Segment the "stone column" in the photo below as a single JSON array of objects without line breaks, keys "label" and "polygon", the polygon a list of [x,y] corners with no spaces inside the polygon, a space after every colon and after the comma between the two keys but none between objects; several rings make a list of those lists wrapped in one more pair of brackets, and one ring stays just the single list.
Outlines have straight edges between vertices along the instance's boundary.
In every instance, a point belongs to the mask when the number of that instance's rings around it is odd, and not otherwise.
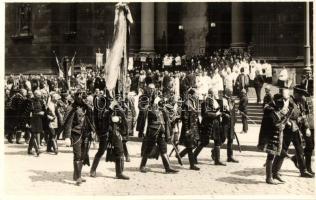
[{"label": "stone column", "polygon": [[168,14],[167,16],[168,10],[168,4],[164,2],[160,2],[156,3],[157,19],[156,20],[156,45],[159,49],[160,53],[165,53],[167,50],[167,45],[168,31],[167,33],[168,25]]},{"label": "stone column", "polygon": [[305,54],[304,61],[305,67],[306,67],[310,68],[311,64],[310,61],[311,60],[310,55],[310,11],[309,2],[306,2],[305,5],[306,5],[305,8],[305,46],[304,44]]},{"label": "stone column", "polygon": [[245,36],[244,15],[244,3],[240,2],[232,2],[231,11],[231,34],[231,47],[234,48],[244,48],[246,47]]},{"label": "stone column", "polygon": [[136,2],[138,3],[130,3],[129,6],[134,22],[130,27],[129,45],[129,51],[130,53],[134,53],[138,52],[139,48],[139,46],[140,30],[138,30],[139,26],[140,16],[140,3]]},{"label": "stone column", "polygon": [[140,48],[141,53],[151,53],[155,51],[154,46],[154,15],[155,17],[154,8],[154,3],[152,2],[142,2],[141,5],[141,50]]}]

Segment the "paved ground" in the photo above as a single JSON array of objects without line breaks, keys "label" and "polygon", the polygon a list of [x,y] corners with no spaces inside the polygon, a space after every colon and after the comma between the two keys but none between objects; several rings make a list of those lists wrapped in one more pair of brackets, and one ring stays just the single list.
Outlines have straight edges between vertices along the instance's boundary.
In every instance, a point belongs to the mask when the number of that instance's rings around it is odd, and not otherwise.
[{"label": "paved ground", "polygon": [[[210,161],[210,149],[208,148],[203,150],[200,156],[200,171],[194,171],[188,170],[188,158],[183,159],[185,165],[181,167],[177,163],[176,159],[172,156],[171,161],[174,167],[180,170],[180,173],[175,175],[165,174],[162,165],[161,160],[149,160],[147,166],[151,168],[151,172],[144,174],[138,171],[140,160],[140,142],[129,142],[128,145],[131,155],[132,162],[125,164],[125,174],[130,176],[131,180],[127,181],[115,179],[115,172],[114,163],[106,163],[103,158],[98,168],[97,178],[92,178],[88,177],[89,167],[85,166],[83,169],[83,175],[88,180],[81,187],[75,186],[72,180],[72,156],[71,149],[64,146],[63,141],[59,141],[60,145],[60,152],[57,156],[52,154],[44,153],[38,158],[26,154],[26,145],[6,144],[4,149],[5,189],[5,195],[35,195],[38,197],[42,195],[141,195],[209,195],[213,196],[220,195],[304,195],[315,196],[315,184],[314,179],[310,179],[300,178],[298,171],[294,166],[290,160],[285,160],[282,172],[283,178],[288,182],[274,186],[265,184],[265,169],[263,165],[265,161],[265,153],[250,151],[236,152],[235,157],[241,162],[237,164],[228,163],[228,166],[222,167],[214,166],[214,163]],[[90,152],[91,161],[97,150],[93,148]],[[222,150],[222,160],[226,160],[226,150]]]}]

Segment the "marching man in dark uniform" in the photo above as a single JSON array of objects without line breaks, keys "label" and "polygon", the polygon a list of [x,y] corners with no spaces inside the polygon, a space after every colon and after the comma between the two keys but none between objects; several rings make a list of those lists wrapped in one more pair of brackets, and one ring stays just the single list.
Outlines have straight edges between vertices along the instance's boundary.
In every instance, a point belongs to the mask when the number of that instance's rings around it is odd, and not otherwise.
[{"label": "marching man in dark uniform", "polygon": [[88,150],[86,148],[88,147],[87,142],[87,138],[89,138],[89,134],[91,129],[93,129],[91,122],[92,122],[91,116],[92,108],[88,104],[84,102],[84,95],[80,90],[75,93],[74,98],[74,102],[72,106],[72,109],[68,115],[65,121],[63,129],[67,128],[70,123],[71,131],[71,138],[72,140],[74,157],[73,162],[74,167],[73,180],[76,181],[76,185],[80,185],[81,183],[87,181],[81,178],[81,174],[83,163],[87,161],[87,154]]},{"label": "marching man in dark uniform", "polygon": [[[309,96],[309,94],[305,88],[301,85],[298,85],[294,87],[294,89],[296,96],[295,98],[301,113],[298,124],[301,132],[303,136],[303,140],[305,141],[304,155],[305,161],[306,171],[314,176],[314,172],[312,170],[311,165],[311,158],[313,153],[314,147],[314,132],[311,126],[313,126],[313,123],[309,123],[311,119],[308,118],[310,118],[309,113],[310,113],[309,106],[306,100],[306,96]],[[299,169],[298,162],[298,156],[296,155],[291,158],[291,159],[295,164]]]},{"label": "marching man in dark uniform", "polygon": [[108,149],[106,161],[115,161],[116,176],[118,179],[129,180],[129,177],[123,174],[124,166],[124,154],[123,141],[123,137],[126,137],[128,134],[128,126],[126,117],[123,109],[116,100],[113,100],[109,106],[110,110],[110,115],[109,136],[109,142],[112,148]]},{"label": "marching man in dark uniform", "polygon": [[281,154],[283,138],[284,120],[285,116],[280,113],[284,105],[283,98],[281,94],[275,94],[273,98],[273,103],[272,103],[264,109],[264,113],[259,134],[258,149],[267,153],[266,166],[266,183],[271,184],[277,184],[273,181],[272,172],[272,163],[275,157],[276,156]]},{"label": "marching man in dark uniform", "polygon": [[[222,131],[220,129],[220,106],[219,102],[215,99],[214,93],[212,89],[208,89],[208,96],[205,101],[201,104],[201,113],[202,117],[201,126],[200,139],[200,143],[197,147],[194,152],[194,157],[197,164],[197,157],[203,148],[207,146],[209,144],[209,140],[212,138],[216,138],[216,142],[217,141],[221,140],[222,134],[221,136]],[[213,154],[214,153],[216,146],[212,151],[212,157],[215,158]],[[221,163],[216,159],[216,165],[217,164]],[[216,143],[219,147],[221,142],[217,143]]]},{"label": "marching man in dark uniform", "polygon": [[280,114],[289,115],[289,119],[286,123],[283,132],[283,144],[281,154],[276,156],[273,162],[273,168],[272,166],[273,174],[273,178],[281,182],[286,182],[280,177],[279,172],[282,166],[284,158],[285,158],[290,144],[292,142],[295,148],[296,152],[298,165],[300,170],[301,177],[307,177],[309,178],[314,177],[306,171],[305,163],[303,155],[302,138],[298,123],[301,112],[297,103],[299,95],[299,91],[295,88],[294,93],[295,97],[288,95],[288,88],[284,88],[282,91],[283,98],[285,99],[285,104]]},{"label": "marching man in dark uniform", "polygon": [[144,94],[139,97],[139,105],[138,103],[139,112],[137,120],[136,129],[139,133],[138,132],[138,137],[141,138],[144,136],[145,121],[146,113],[146,106],[150,105],[149,104],[149,100],[154,98],[155,85],[153,84],[149,84],[146,89],[145,88]]},{"label": "marching man in dark uniform", "polygon": [[[145,128],[142,130],[146,130],[146,134],[143,140],[142,146],[141,153],[142,158],[140,166],[140,171],[144,173],[148,171],[145,167],[148,158],[154,157],[158,158],[159,155],[160,154],[166,173],[177,173],[178,171],[172,168],[171,169],[169,158],[167,154],[167,144],[166,142],[170,140],[170,124],[168,114],[161,98],[152,96],[148,101],[149,104],[145,105],[142,109],[144,110],[145,118]],[[151,153],[155,151],[159,151],[158,155],[151,155],[156,153]],[[152,89],[155,86],[150,84]]]},{"label": "marching man in dark uniform", "polygon": [[182,110],[181,115],[182,126],[181,133],[179,141],[180,144],[185,146],[185,149],[181,151],[179,156],[184,157],[187,153],[189,158],[190,168],[192,170],[199,170],[199,168],[194,164],[196,163],[193,152],[193,148],[195,148],[199,139],[199,127],[200,125],[198,115],[198,98],[195,89],[191,88],[188,92],[187,98],[182,106]]},{"label": "marching man in dark uniform", "polygon": [[110,97],[105,92],[103,97],[98,94],[96,95],[94,99],[94,112],[96,131],[99,141],[99,147],[92,164],[90,172],[90,176],[92,177],[96,177],[96,170],[100,160],[106,149],[108,144],[109,130],[110,120],[110,112],[109,108],[111,101]]},{"label": "marching man in dark uniform", "polygon": [[231,162],[238,163],[238,161],[237,160],[233,158],[233,141],[235,138],[235,124],[236,120],[235,105],[234,99],[232,97],[232,91],[228,90],[226,90],[221,103],[222,121],[222,126],[223,132],[225,136],[227,139],[227,162]]}]

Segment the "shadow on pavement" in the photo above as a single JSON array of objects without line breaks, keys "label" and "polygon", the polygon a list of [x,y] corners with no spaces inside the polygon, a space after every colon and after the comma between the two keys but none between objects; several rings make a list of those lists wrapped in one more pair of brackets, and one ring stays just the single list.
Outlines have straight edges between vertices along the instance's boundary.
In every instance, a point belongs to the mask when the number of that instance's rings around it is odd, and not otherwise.
[{"label": "shadow on pavement", "polygon": [[28,145],[26,144],[10,144],[5,147],[7,148],[12,148],[17,149],[15,148],[27,149],[28,147]]},{"label": "shadow on pavement", "polygon": [[[5,155],[27,155],[28,157],[27,150],[26,148],[24,151],[20,151],[10,152],[5,152]],[[30,156],[32,156],[31,154]]]},{"label": "shadow on pavement", "polygon": [[[265,181],[259,181],[252,179],[248,179],[233,177],[221,177],[223,178],[219,178],[215,180],[218,181],[230,184],[258,184],[265,183]],[[265,179],[265,177],[262,178]]]},{"label": "shadow on pavement", "polygon": [[40,170],[29,170],[35,174],[29,177],[30,178],[32,182],[52,182],[68,184],[73,185],[76,183],[72,180],[73,172],[71,171],[65,171],[55,172],[51,172]]},{"label": "shadow on pavement", "polygon": [[265,176],[265,167],[261,167],[263,168],[246,168],[242,170],[233,172],[231,172],[231,174],[240,176],[247,177],[255,175]]}]

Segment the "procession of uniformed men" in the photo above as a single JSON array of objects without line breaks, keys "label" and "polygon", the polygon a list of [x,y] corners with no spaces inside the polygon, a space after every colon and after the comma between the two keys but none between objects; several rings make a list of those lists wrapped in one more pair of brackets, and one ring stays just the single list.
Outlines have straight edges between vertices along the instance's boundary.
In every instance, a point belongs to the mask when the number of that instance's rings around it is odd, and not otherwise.
[{"label": "procession of uniformed men", "polygon": [[[64,91],[59,94],[55,92],[49,94],[44,92],[40,82],[35,82],[31,84],[32,90],[28,91],[23,88],[13,87],[10,94],[6,94],[6,134],[9,142],[11,142],[15,133],[16,142],[20,143],[22,132],[28,144],[27,154],[33,154],[32,150],[34,147],[36,155],[40,155],[44,140],[47,146],[46,151],[58,154],[57,140],[62,135],[67,145],[73,147],[73,178],[77,185],[87,181],[81,177],[81,171],[84,164],[90,166],[89,155],[89,149],[92,142],[99,141],[98,150],[91,165],[90,176],[96,178],[96,170],[102,156],[106,151],[106,161],[115,162],[116,177],[120,179],[130,179],[123,174],[124,166],[124,161],[130,161],[127,145],[128,138],[135,123],[130,121],[131,114],[138,108],[139,112],[137,119],[136,128],[142,138],[140,172],[145,173],[149,171],[146,167],[148,159],[156,159],[160,156],[166,173],[179,173],[170,165],[169,156],[174,152],[181,166],[183,157],[187,154],[191,170],[199,170],[198,163],[198,157],[203,148],[208,146],[213,139],[213,147],[209,158],[213,160],[216,166],[226,166],[221,157],[221,147],[227,140],[227,162],[239,163],[233,156],[233,144],[236,137],[235,128],[236,114],[242,112],[242,104],[238,110],[231,90],[225,89],[223,94],[219,95],[211,88],[203,100],[200,99],[194,86],[188,88],[183,99],[176,99],[171,95],[165,95],[151,82],[145,85],[143,94],[139,98],[137,105],[128,98],[112,97],[106,87],[101,88],[97,87],[94,93],[88,94],[84,91],[79,89],[70,94]],[[311,158],[314,147],[314,133],[309,121],[311,111],[306,99],[313,95],[311,90],[307,85],[311,79],[307,77],[302,83],[294,87],[294,96],[289,95],[288,88],[280,88],[280,92],[272,97],[268,92],[264,99],[264,114],[260,131],[258,149],[267,152],[266,166],[266,183],[271,184],[276,184],[275,180],[285,182],[280,174],[283,160],[288,157],[288,149],[291,141],[295,147],[296,153],[291,159],[298,168],[302,177],[315,177],[312,169]],[[168,156],[167,143],[171,143],[173,148]],[[185,146],[181,152],[179,145]],[[244,88],[241,93],[248,93]],[[310,74],[308,68],[305,73]]]}]

